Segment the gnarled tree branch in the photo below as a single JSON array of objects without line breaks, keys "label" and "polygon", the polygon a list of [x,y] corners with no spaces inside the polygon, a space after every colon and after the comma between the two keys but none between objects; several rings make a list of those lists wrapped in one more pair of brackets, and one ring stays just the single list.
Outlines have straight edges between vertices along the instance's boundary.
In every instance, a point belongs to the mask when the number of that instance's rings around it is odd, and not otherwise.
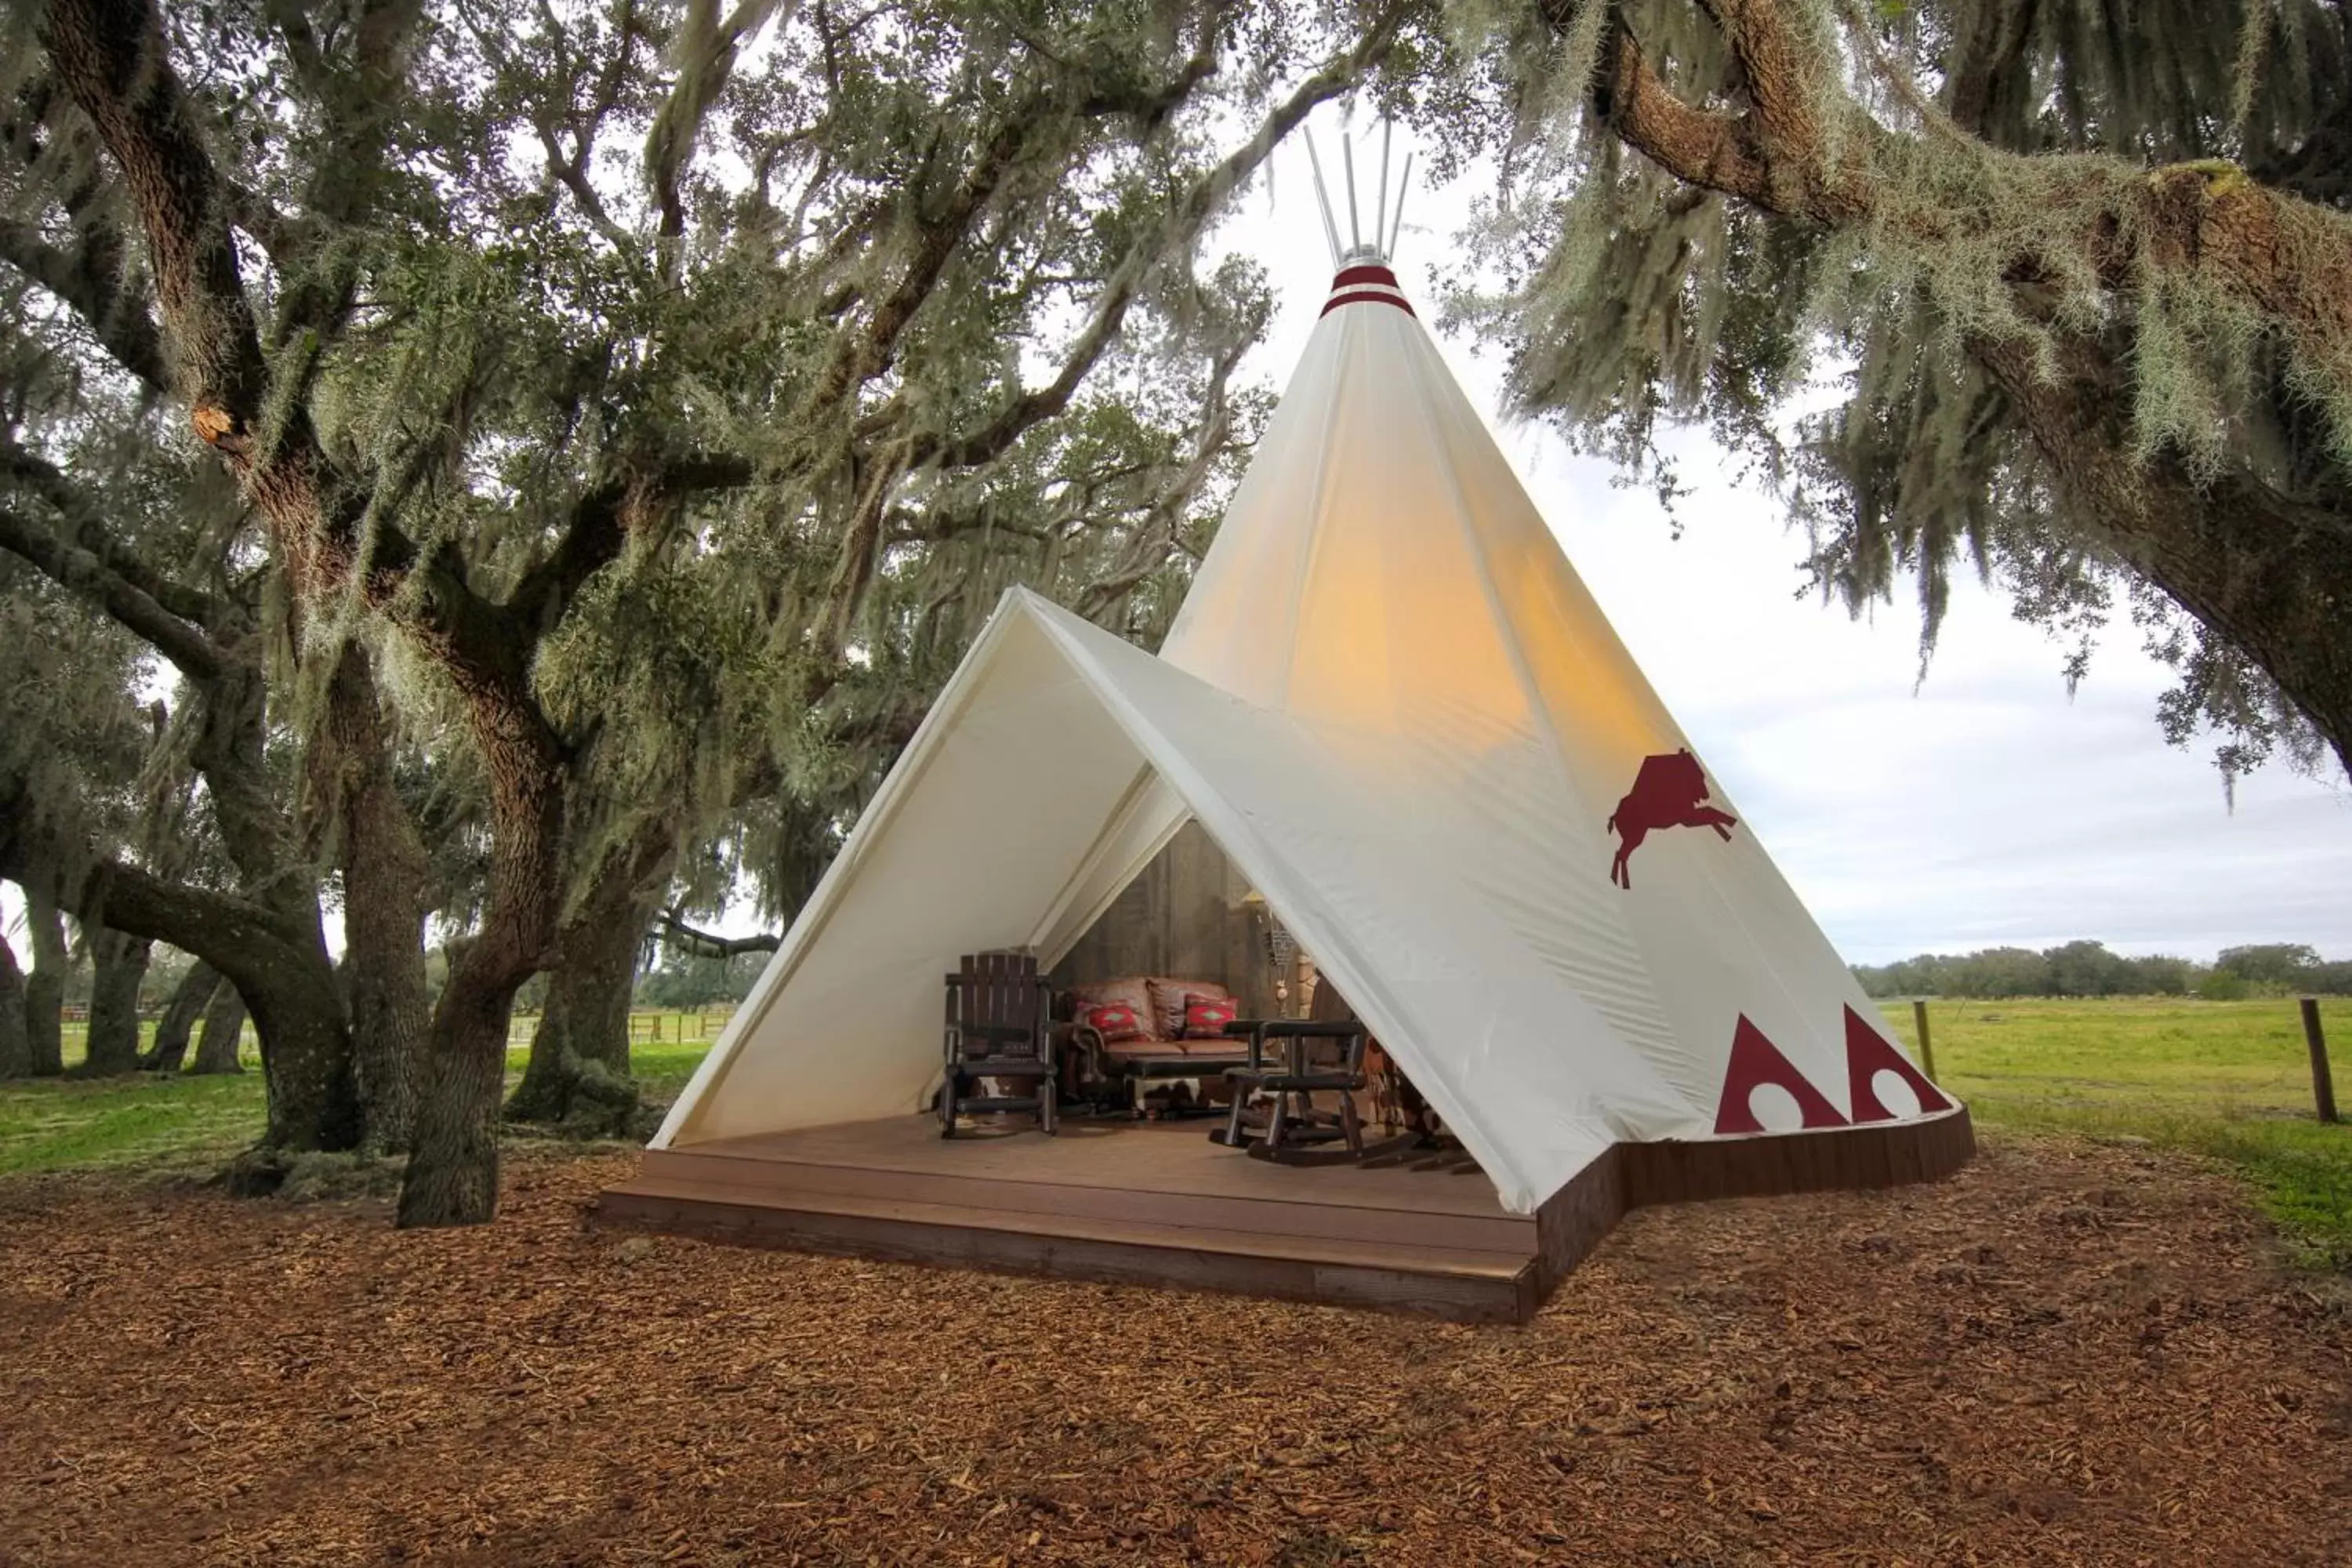
[{"label": "gnarled tree branch", "polygon": [[685,921],[675,906],[658,916],[657,924],[665,942],[692,956],[725,960],[747,952],[773,952],[781,947],[781,935],[761,934],[737,938],[721,938],[698,930]]},{"label": "gnarled tree branch", "polygon": [[[1251,178],[1277,143],[1299,125],[1315,108],[1354,89],[1389,52],[1406,15],[1404,6],[1391,6],[1350,49],[1304,81],[1268,114],[1250,138],[1186,189],[1175,203],[1167,221],[1139,239],[1122,258],[1054,380],[1044,387],[1021,392],[983,426],[961,437],[918,445],[911,466],[978,467],[1003,454],[1024,431],[1064,412],[1086,376],[1116,337],[1140,286],[1159,258],[1189,247],[1235,189]],[[1198,56],[1178,81],[1195,81],[1209,73]]]},{"label": "gnarled tree branch", "polygon": [[0,477],[17,480],[73,525],[71,542],[89,552],[107,571],[174,616],[208,634],[217,632],[227,606],[211,595],[160,573],[108,531],[91,501],[63,471],[37,454],[9,443],[0,443]]},{"label": "gnarled tree branch", "polygon": [[167,390],[171,375],[162,340],[146,301],[123,288],[118,254],[112,257],[87,248],[74,254],[45,241],[32,224],[0,220],[0,258],[72,310],[83,321],[99,345],[120,365],[152,391]]},{"label": "gnarled tree branch", "polygon": [[[1622,13],[1608,16],[1591,96],[1594,112],[1618,138],[1686,185],[1726,195],[1780,216],[1828,227],[1867,226],[1918,248],[1982,245],[1980,212],[1919,194],[1885,172],[1905,166],[1907,137],[1940,139],[1992,191],[2062,197],[2068,227],[2024,238],[1999,263],[2020,327],[1970,330],[1966,351],[2008,400],[2056,485],[2079,504],[2103,544],[2260,665],[2352,764],[2352,577],[2338,568],[2352,521],[2338,509],[2284,495],[2248,471],[2194,474],[2172,453],[2144,457],[2132,431],[2129,391],[2116,377],[2115,346],[2053,315],[2047,298],[2053,277],[2088,278],[2121,309],[2109,321],[2161,306],[2160,290],[2188,283],[2273,324],[2303,370],[2352,389],[2352,220],[2220,163],[2173,164],[2145,172],[2121,161],[2082,158],[2060,164],[1997,148],[1968,133],[1984,115],[1995,85],[1971,75],[1953,84],[1955,123],[1922,103],[1923,129],[1894,131],[1848,102],[1842,136],[1824,136],[1821,117],[1836,89],[1818,89],[1807,73],[1839,69],[1799,27],[1785,0],[1697,0],[1717,24],[1744,89],[1729,109],[1699,108],[1677,99],[1649,63]],[[1987,50],[2013,57],[2020,38],[1988,21]],[[1556,27],[1573,20],[1575,5],[1545,0],[1542,12]]]},{"label": "gnarled tree branch", "polygon": [[[1896,226],[1915,243],[1929,246],[1969,240],[1974,218],[1967,209],[1906,199],[1874,175],[1877,157],[1901,134],[1856,115],[1834,158],[1806,83],[1806,44],[1797,37],[1782,0],[1705,0],[1740,69],[1750,103],[1742,112],[1699,110],[1677,99],[1660,79],[1621,16],[1612,16],[1596,76],[1594,106],[1620,138],[1684,183],[1736,197],[1779,215],[1828,226],[1872,222]],[[2278,321],[2313,359],[2352,385],[2352,219],[2257,184],[2231,164],[2173,164],[2143,174],[2118,162],[2104,170],[2084,166],[2085,216],[2073,243],[2104,284],[2129,297],[2152,279],[2191,274]],[[1969,139],[1963,143],[1989,167],[2025,166],[2032,161]],[[2018,257],[2011,269],[2022,278],[2042,275],[2052,258]],[[1949,126],[1922,134],[1961,134]]]},{"label": "gnarled tree branch", "polygon": [[208,679],[224,672],[225,656],[200,626],[175,613],[96,553],[16,510],[0,505],[0,548],[19,556],[58,585],[98,605],[110,617],[147,643],[194,679]]}]

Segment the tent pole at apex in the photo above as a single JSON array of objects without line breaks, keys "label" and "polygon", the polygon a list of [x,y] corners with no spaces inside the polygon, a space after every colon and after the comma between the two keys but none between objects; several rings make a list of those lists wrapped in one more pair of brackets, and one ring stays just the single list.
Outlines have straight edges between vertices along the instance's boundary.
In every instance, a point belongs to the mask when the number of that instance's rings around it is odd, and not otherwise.
[{"label": "tent pole at apex", "polygon": [[1398,236],[1401,231],[1405,195],[1409,186],[1413,153],[1410,149],[1404,162],[1397,190],[1397,201],[1393,222],[1385,253],[1387,258],[1392,266],[1396,251]]},{"label": "tent pole at apex", "polygon": [[1326,232],[1332,265],[1336,269],[1340,264],[1341,251],[1338,239],[1332,209],[1311,132],[1302,130],[1309,158],[1318,207]]},{"label": "tent pole at apex", "polygon": [[1352,164],[1351,137],[1343,132],[1342,137],[1343,163],[1347,187],[1348,207],[1350,222],[1350,252],[1360,249],[1361,244],[1356,192]]}]

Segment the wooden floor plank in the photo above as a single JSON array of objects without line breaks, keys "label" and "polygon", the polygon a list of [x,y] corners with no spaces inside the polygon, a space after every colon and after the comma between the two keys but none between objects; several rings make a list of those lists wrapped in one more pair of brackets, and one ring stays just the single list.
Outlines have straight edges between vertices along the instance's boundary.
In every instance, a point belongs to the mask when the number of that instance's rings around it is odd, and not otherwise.
[{"label": "wooden floor plank", "polygon": [[1486,1216],[1512,1222],[1528,1219],[1504,1211],[1490,1184],[1481,1181],[1443,1181],[1402,1168],[1277,1166],[1207,1142],[1210,1120],[1154,1123],[1069,1121],[1051,1139],[1019,1123],[1013,1131],[941,1139],[935,1121],[924,1116],[898,1118],[703,1142],[677,1152],[701,1156],[833,1164],[1111,1188],[1139,1188],[1219,1196],[1359,1206],[1378,1210]]}]

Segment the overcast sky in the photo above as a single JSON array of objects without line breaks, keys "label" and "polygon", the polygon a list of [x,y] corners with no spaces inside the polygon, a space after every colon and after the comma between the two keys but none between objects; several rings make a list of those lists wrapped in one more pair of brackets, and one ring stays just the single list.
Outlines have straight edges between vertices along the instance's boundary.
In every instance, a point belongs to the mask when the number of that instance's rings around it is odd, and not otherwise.
[{"label": "overcast sky", "polygon": [[[1612,488],[1607,464],[1571,458],[1549,431],[1501,421],[1497,363],[1440,334],[1446,358],[1492,426],[1600,603],[1724,790],[1851,963],[2006,943],[2040,947],[2086,935],[2129,952],[2170,952],[2202,959],[2240,942],[2308,941],[2333,957],[2352,952],[2352,796],[2276,766],[2242,782],[2231,811],[2205,749],[2168,748],[2154,725],[2155,700],[2169,682],[2127,630],[2111,638],[2072,701],[2060,677],[2061,648],[1973,584],[1958,585],[1935,663],[1916,692],[1917,619],[1905,599],[1860,624],[1797,593],[1801,543],[1760,490],[1736,482],[1701,434],[1686,437],[1680,539],[1647,490]],[[1218,242],[1263,259],[1276,284],[1282,313],[1250,372],[1277,387],[1286,382],[1326,295],[1330,270],[1302,148],[1294,142],[1276,153],[1277,201],[1255,190]],[[1426,303],[1465,193],[1412,189],[1396,266],[1407,291]],[[1315,120],[1329,169],[1337,170],[1337,118],[1327,110]],[[0,907],[20,956],[25,951],[13,888]],[[1375,150],[1359,163],[1368,224]]]}]

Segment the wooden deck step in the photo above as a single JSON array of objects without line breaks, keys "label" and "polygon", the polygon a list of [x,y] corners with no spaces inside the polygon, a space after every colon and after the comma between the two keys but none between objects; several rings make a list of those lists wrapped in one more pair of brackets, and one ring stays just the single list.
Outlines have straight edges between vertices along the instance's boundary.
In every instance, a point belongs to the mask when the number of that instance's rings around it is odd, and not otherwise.
[{"label": "wooden deck step", "polygon": [[[662,1181],[710,1184],[810,1200],[865,1200],[942,1205],[981,1213],[1002,1212],[1011,1224],[1031,1224],[1038,1216],[1075,1216],[1095,1221],[1489,1252],[1531,1257],[1538,1246],[1533,1216],[1413,1211],[1354,1202],[1310,1201],[1311,1173],[1290,1172],[1263,1197],[1192,1190],[1149,1190],[1108,1183],[1009,1178],[970,1171],[919,1170],[747,1155],[705,1149],[648,1151],[643,1176]],[[1401,1173],[1396,1185],[1408,1190],[1411,1178]]]},{"label": "wooden deck step", "polygon": [[1304,1258],[1314,1261],[1497,1278],[1509,1278],[1530,1260],[1532,1253],[1389,1242],[1376,1244],[1311,1236],[1103,1218],[1070,1214],[1048,1215],[955,1205],[814,1193],[788,1193],[771,1188],[678,1181],[644,1174],[606,1192],[677,1200],[721,1202],[741,1206],[845,1215],[1028,1234],[1043,1234],[1232,1253],[1238,1256]]},{"label": "wooden deck step", "polygon": [[1535,1306],[1537,1265],[1531,1253],[1385,1243],[961,1205],[646,1175],[607,1190],[598,1201],[598,1221],[742,1242],[1123,1282],[1170,1284],[1417,1310],[1465,1321],[1523,1321]]}]

